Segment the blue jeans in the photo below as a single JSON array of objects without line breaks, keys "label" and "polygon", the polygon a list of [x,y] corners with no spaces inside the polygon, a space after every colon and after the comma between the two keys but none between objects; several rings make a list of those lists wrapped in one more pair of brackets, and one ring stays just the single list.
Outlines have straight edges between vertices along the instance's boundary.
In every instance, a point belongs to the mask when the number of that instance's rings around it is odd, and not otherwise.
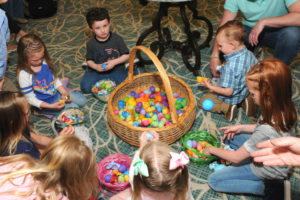
[{"label": "blue jeans", "polygon": [[[127,68],[126,70],[124,65],[121,65],[117,66],[111,70],[104,72],[98,72],[88,67],[87,68],[83,77],[80,84],[81,90],[84,93],[90,93],[92,88],[97,81],[105,79],[109,79],[113,81],[118,85],[126,79],[128,75],[128,70]],[[135,66],[134,70],[134,74],[137,74],[137,70]]]},{"label": "blue jeans", "polygon": [[[274,49],[274,57],[279,59],[286,63],[288,65],[290,64],[293,59],[297,54],[300,46],[300,27],[294,26],[288,26],[290,27],[276,28],[265,28],[259,37],[259,45],[266,46]],[[248,26],[245,26],[247,34],[246,45],[249,46],[248,38],[252,28]]]},{"label": "blue jeans", "polygon": [[[211,174],[209,177],[208,183],[213,190],[220,192],[237,193],[241,193],[259,195],[264,195],[264,184],[262,180],[253,173],[250,167],[249,160],[245,164],[233,166],[234,165],[219,170]],[[248,140],[251,135],[249,134],[239,134],[235,135],[234,139],[224,142],[230,145],[230,147],[236,150],[241,146]]]},{"label": "blue jeans", "polygon": [[[70,92],[70,96],[72,101],[70,103],[66,103],[64,108],[60,110],[47,108],[43,108],[41,109],[35,108],[40,114],[49,115],[49,118],[52,114],[52,117],[57,116],[64,110],[71,108],[78,108],[84,106],[86,102],[86,97],[82,94],[78,92]],[[53,103],[59,101],[57,100],[61,99],[61,95],[59,94],[57,99],[52,102],[48,102],[51,103]]]},{"label": "blue jeans", "polygon": [[12,17],[15,17],[24,18],[24,9],[23,0],[10,0],[5,3],[1,4],[1,5],[6,12]]}]

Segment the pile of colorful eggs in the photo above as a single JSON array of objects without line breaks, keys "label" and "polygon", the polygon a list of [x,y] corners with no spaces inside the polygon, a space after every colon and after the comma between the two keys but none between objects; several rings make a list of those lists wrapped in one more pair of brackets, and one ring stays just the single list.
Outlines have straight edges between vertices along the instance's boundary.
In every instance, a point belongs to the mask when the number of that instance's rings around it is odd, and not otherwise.
[{"label": "pile of colorful eggs", "polygon": [[95,86],[93,88],[93,92],[98,95],[103,96],[101,95],[106,95],[112,92],[116,86],[115,82],[114,82],[110,80],[103,80],[96,82]]},{"label": "pile of colorful eggs", "polygon": [[60,118],[60,120],[63,124],[68,126],[71,125],[82,123],[83,123],[84,119],[84,115],[83,113],[79,114],[74,114],[74,115],[66,113],[63,113]]},{"label": "pile of colorful eggs", "polygon": [[[186,143],[186,145],[193,149],[193,150],[197,151],[201,153],[203,153],[203,149],[205,149],[207,147],[212,146],[211,144],[206,141],[196,142],[198,141],[192,140],[187,140]],[[189,149],[187,149],[186,152],[189,156],[195,158],[206,159],[206,157],[200,156],[200,157],[195,153],[191,150]]]},{"label": "pile of colorful eggs", "polygon": [[[146,127],[159,128],[170,125],[172,122],[170,115],[169,104],[165,92],[158,87],[151,86],[148,90],[140,90],[136,92],[131,90],[131,93],[122,100],[118,101],[118,106],[114,110],[114,114],[118,116],[122,120],[136,127]],[[187,98],[181,98],[175,91],[173,94],[176,102],[175,105],[176,111],[179,117],[184,113],[187,105]]]},{"label": "pile of colorful eggs", "polygon": [[121,184],[125,182],[129,181],[129,170],[128,170],[126,165],[119,164],[115,162],[111,162],[107,165],[106,170],[110,171],[109,172],[109,173],[105,175],[104,180],[106,183],[117,184]]}]

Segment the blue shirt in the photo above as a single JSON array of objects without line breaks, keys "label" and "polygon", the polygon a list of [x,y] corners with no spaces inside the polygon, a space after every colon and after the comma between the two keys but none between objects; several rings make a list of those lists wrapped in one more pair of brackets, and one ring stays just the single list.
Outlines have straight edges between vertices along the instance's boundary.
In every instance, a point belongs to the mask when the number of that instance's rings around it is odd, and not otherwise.
[{"label": "blue shirt", "polygon": [[231,54],[224,55],[225,61],[224,67],[221,68],[220,73],[220,80],[219,87],[232,88],[234,89],[232,96],[227,96],[216,94],[217,98],[226,103],[231,104],[239,104],[247,97],[249,93],[248,89],[246,85],[246,81],[245,79],[248,72],[253,65],[257,63],[257,60],[253,53],[245,47],[243,49]]},{"label": "blue shirt", "polygon": [[243,15],[243,24],[252,27],[261,19],[264,18],[273,17],[277,17],[285,15],[289,12],[287,8],[293,4],[294,3],[298,1],[296,0],[226,0],[225,4],[224,5],[224,9],[225,9],[231,12],[236,13],[239,11],[241,11]]},{"label": "blue shirt", "polygon": [[28,87],[21,87],[22,92],[26,95],[27,94],[33,91],[36,96],[36,98],[40,100],[51,104],[58,101],[60,98],[60,96],[58,92],[55,88],[55,83],[52,72],[46,63],[42,63],[41,69],[39,72],[35,72],[35,79],[33,75],[32,78],[32,85],[26,86]]},{"label": "blue shirt", "polygon": [[2,79],[6,70],[7,64],[7,47],[6,43],[10,36],[10,34],[8,26],[8,21],[4,11],[1,8],[0,11],[0,79]]}]

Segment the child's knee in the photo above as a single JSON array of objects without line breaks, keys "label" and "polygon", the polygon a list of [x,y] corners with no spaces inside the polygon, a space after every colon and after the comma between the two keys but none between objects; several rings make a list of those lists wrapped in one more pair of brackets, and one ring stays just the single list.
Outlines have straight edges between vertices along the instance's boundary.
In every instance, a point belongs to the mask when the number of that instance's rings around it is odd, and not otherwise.
[{"label": "child's knee", "polygon": [[91,92],[92,84],[91,84],[85,80],[83,79],[82,78],[80,85],[81,91],[85,94],[90,93]]}]

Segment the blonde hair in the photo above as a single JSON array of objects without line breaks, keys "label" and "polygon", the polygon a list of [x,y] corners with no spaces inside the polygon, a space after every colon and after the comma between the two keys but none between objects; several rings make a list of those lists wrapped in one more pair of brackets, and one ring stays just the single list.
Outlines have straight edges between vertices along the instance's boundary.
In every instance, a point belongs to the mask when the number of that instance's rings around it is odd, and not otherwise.
[{"label": "blonde hair", "polygon": [[140,153],[140,158],[145,162],[148,167],[149,173],[149,177],[146,177],[139,174],[135,176],[133,182],[134,186],[133,197],[134,200],[142,198],[140,196],[142,188],[143,187],[147,188],[155,192],[171,192],[175,194],[175,200],[183,200],[185,199],[189,184],[189,173],[186,165],[182,170],[181,166],[174,170],[169,170],[169,165],[171,157],[170,152],[176,152],[166,144],[158,141],[147,143],[143,148]]},{"label": "blonde hair", "polygon": [[[12,163],[19,161],[23,161],[25,164],[11,172],[0,182],[0,186],[3,186],[6,182],[21,176],[25,176],[24,182],[28,175],[32,176],[34,180],[34,183],[39,182],[36,190],[37,196],[42,199],[57,199],[62,194],[67,196],[69,200],[88,199],[97,189],[97,166],[95,157],[90,149],[80,139],[73,135],[64,135],[53,139],[42,155],[40,160],[36,160],[27,155],[22,154],[9,157],[0,158],[1,165]],[[32,188],[29,192],[21,194],[22,196],[31,195],[34,190],[35,184],[32,184]],[[45,192],[51,192],[46,197]],[[14,194],[18,194],[17,190]]]},{"label": "blonde hair", "polygon": [[259,102],[262,113],[262,118],[260,121],[261,124],[266,123],[275,128],[279,134],[281,129],[283,131],[288,131],[295,125],[297,118],[297,112],[294,104],[292,101],[292,81],[291,72],[288,66],[283,62],[278,59],[274,58],[266,58],[255,65],[250,69],[246,77],[246,81],[247,85],[252,82],[253,89],[260,92],[260,102]]},{"label": "blonde hair", "polygon": [[23,93],[19,92],[1,91],[0,94],[0,152],[0,156],[13,154],[16,150],[18,142],[21,140],[26,140],[23,134],[24,129],[29,128],[28,123],[26,119],[26,113],[25,109],[26,103],[29,106],[25,97]]},{"label": "blonde hair", "polygon": [[44,58],[52,73],[52,75],[56,78],[57,76],[55,67],[50,57],[45,44],[44,43],[41,38],[34,34],[28,34],[24,36],[23,36],[18,43],[17,51],[18,53],[17,78],[19,75],[20,71],[25,70],[29,73],[33,75],[35,79],[35,73],[31,68],[30,64],[28,63],[28,59],[30,56],[30,54],[39,52],[44,51]]},{"label": "blonde hair", "polygon": [[244,44],[244,43],[246,40],[246,32],[245,28],[243,24],[237,20],[232,20],[225,23],[225,24],[218,28],[216,35],[218,35],[222,33],[224,33],[225,37],[230,41],[234,40],[239,42],[240,44]]}]

